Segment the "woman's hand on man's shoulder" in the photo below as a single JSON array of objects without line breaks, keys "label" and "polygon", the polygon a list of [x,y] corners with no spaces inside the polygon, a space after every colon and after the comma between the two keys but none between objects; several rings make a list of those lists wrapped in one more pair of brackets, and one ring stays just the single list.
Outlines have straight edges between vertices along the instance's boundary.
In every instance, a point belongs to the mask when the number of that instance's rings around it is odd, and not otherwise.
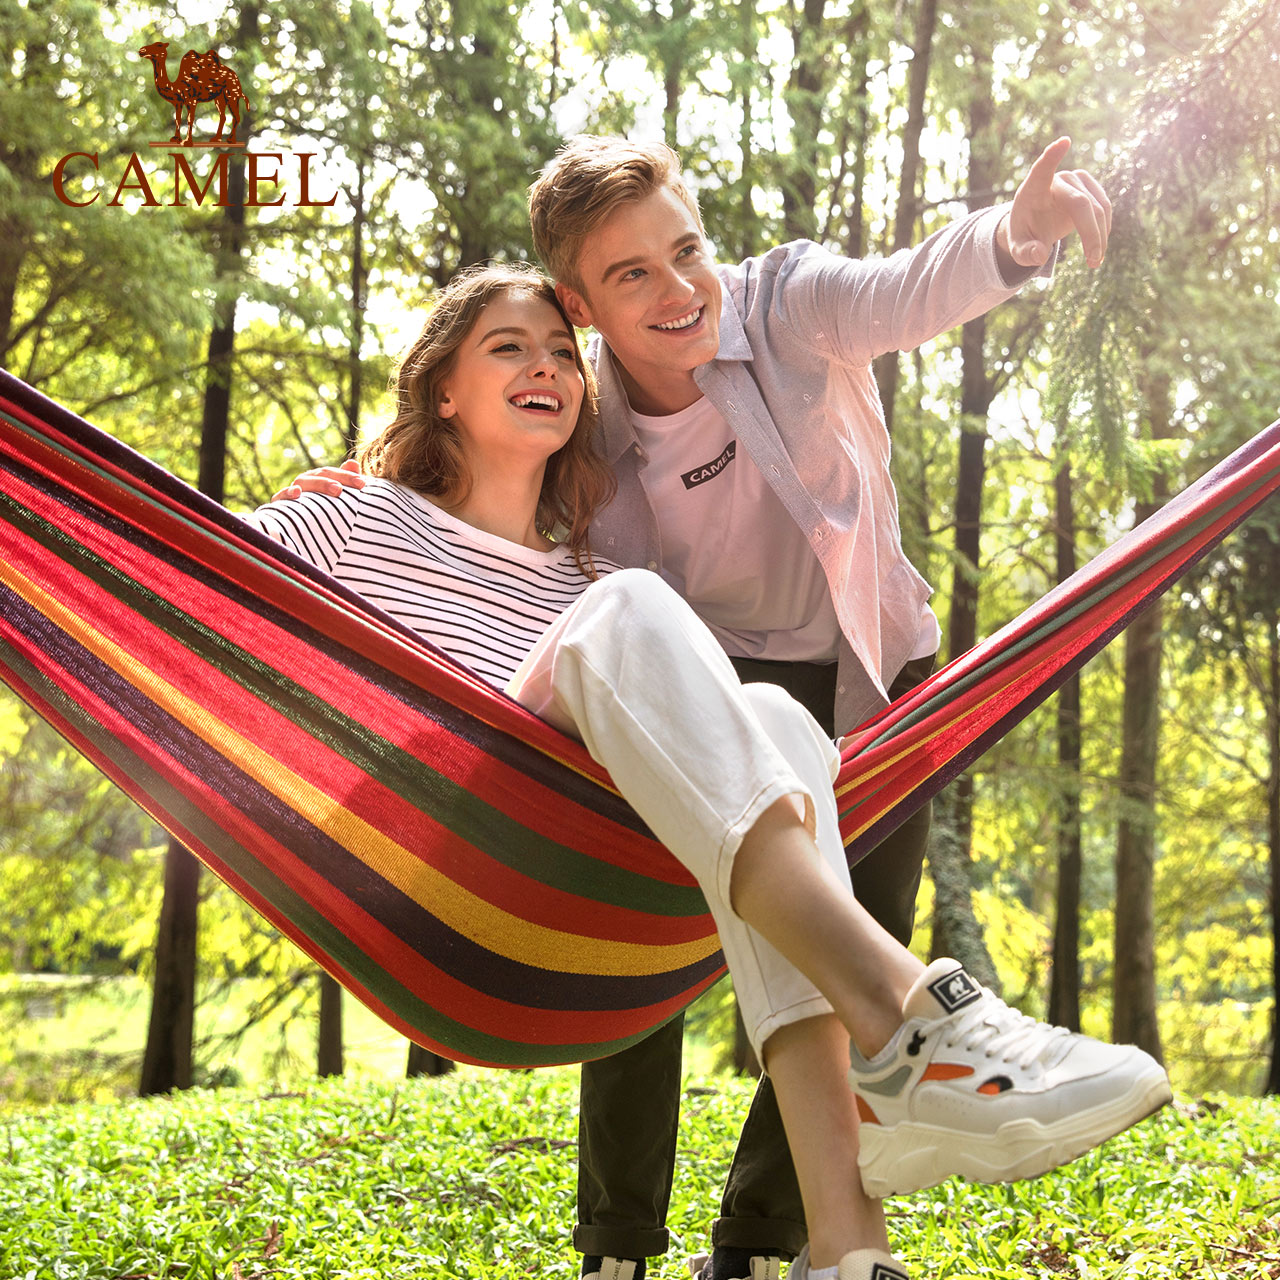
[{"label": "woman's hand on man's shoulder", "polygon": [[306,491],[337,495],[346,487],[363,488],[367,478],[360,470],[356,459],[347,459],[339,467],[327,466],[315,468],[302,473],[290,484],[273,495],[272,502],[299,498]]}]

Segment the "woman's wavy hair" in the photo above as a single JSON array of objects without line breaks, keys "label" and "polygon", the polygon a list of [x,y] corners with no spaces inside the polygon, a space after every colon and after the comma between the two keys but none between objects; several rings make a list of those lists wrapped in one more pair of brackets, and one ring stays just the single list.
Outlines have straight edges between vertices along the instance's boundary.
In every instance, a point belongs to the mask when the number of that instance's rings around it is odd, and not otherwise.
[{"label": "woman's wavy hair", "polygon": [[[441,387],[455,368],[457,352],[487,305],[497,297],[510,294],[541,299],[557,309],[570,335],[575,332],[555,294],[553,282],[533,268],[515,264],[472,267],[458,274],[438,295],[421,332],[391,378],[397,399],[396,418],[358,451],[360,470],[392,480],[432,498],[447,498],[452,504],[464,499],[472,484],[455,420],[440,417]],[[617,481],[594,447],[598,426],[596,381],[574,338],[575,363],[583,377],[585,392],[576,427],[567,443],[548,459],[536,513],[538,531],[566,545],[589,578],[597,576],[590,557],[588,530],[594,514],[613,497]]]}]

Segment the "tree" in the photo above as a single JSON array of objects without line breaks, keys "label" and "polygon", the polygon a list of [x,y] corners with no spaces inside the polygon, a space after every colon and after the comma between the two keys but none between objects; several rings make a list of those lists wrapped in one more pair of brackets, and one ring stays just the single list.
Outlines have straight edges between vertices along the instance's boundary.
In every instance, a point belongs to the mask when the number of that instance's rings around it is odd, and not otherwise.
[{"label": "tree", "polygon": [[[1130,624],[1124,639],[1124,702],[1119,793],[1121,805],[1117,846],[1112,1040],[1136,1044],[1162,1061],[1157,1013],[1155,959],[1154,885],[1156,850],[1156,789],[1160,734],[1161,665],[1163,653],[1163,601],[1156,600]],[[1168,438],[1174,431],[1167,382],[1150,378],[1147,391],[1147,405],[1153,438]],[[1167,485],[1160,479],[1153,499],[1137,504],[1137,523],[1155,513],[1167,497]]]},{"label": "tree", "polygon": [[[925,105],[929,79],[930,62],[937,23],[937,0],[922,0],[918,10],[912,53],[906,120],[902,140],[903,155],[895,209],[891,253],[908,247],[913,243],[919,219],[919,201],[918,186],[921,168],[921,140],[926,119]],[[887,430],[892,437],[899,370],[899,352],[887,352],[875,361],[874,371],[882,402]]]},{"label": "tree", "polygon": [[[987,368],[985,315],[965,323],[962,332],[959,454],[955,488],[955,557],[950,603],[948,651],[953,656],[967,652],[977,640],[978,583],[987,417],[996,386]],[[973,776],[967,772],[955,780],[943,795],[942,814],[936,838],[930,843],[929,860],[935,886],[933,954],[954,956],[963,962],[980,982],[999,991],[999,978],[973,914],[969,865],[971,859]],[[991,132],[991,55],[988,48],[972,47],[975,74],[968,118],[970,213],[990,205],[994,174]]]},{"label": "tree", "polygon": [[[1081,800],[1081,681],[1077,672],[1060,689],[1056,699],[1057,763],[1060,777],[1057,829],[1057,885],[1048,1014],[1049,1022],[1080,1031],[1080,912],[1083,859]],[[1070,464],[1063,462],[1055,472],[1055,555],[1057,583],[1065,582],[1076,570],[1074,494]]]},{"label": "tree", "polygon": [[[118,386],[151,387],[157,367],[180,371],[192,356],[185,336],[199,323],[199,292],[207,277],[199,251],[156,221],[133,219],[123,208],[108,208],[109,191],[83,207],[55,203],[51,178],[60,160],[72,152],[94,151],[102,173],[115,171],[122,158],[142,145],[152,105],[130,91],[119,67],[120,46],[104,32],[104,9],[56,0],[6,1],[0,7],[5,38],[0,47],[0,360],[5,368],[67,403],[82,405],[99,396],[104,372]],[[90,200],[77,184],[83,160],[64,170],[70,200]],[[151,289],[154,280],[165,280],[168,288]]]},{"label": "tree", "polygon": [[[166,857],[164,893],[159,924],[151,1012],[139,1087],[142,1096],[191,1087],[200,863],[177,839],[171,839]],[[199,451],[198,489],[219,503],[224,500],[237,306],[243,283],[243,259],[245,240],[246,161],[241,153],[229,162],[228,195],[216,252],[219,295],[209,339]],[[249,49],[257,44],[260,10],[251,0],[240,8],[236,45]],[[251,121],[240,125],[246,145],[253,132]]]}]

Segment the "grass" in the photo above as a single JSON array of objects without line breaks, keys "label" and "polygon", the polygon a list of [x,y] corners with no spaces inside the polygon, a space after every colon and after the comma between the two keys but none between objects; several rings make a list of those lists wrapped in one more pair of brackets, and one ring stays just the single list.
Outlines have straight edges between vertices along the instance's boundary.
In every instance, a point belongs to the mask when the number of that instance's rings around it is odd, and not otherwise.
[{"label": "grass", "polygon": [[[567,1236],[574,1217],[575,1071],[503,1074],[465,1070],[437,1081],[323,1081],[301,1092],[197,1091],[167,1099],[12,1110],[0,1120],[0,1280],[371,1280],[563,1278],[578,1274]],[[896,1248],[915,1276],[943,1280],[1022,1280],[1027,1277],[1272,1280],[1280,1276],[1280,1102],[1240,1099],[1179,1104],[1054,1175],[1009,1187],[976,1187],[953,1181],[929,1193],[888,1202]],[[714,1077],[687,1086],[671,1218],[674,1246],[649,1274],[669,1280],[685,1275],[684,1256],[703,1247],[751,1088],[748,1082]]]}]

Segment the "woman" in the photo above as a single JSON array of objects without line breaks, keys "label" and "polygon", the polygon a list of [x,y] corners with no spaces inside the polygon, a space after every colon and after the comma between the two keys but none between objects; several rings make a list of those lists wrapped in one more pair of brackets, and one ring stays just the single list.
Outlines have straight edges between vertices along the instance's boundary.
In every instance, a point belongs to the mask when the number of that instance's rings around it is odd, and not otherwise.
[{"label": "woman", "polygon": [[930,1186],[955,1172],[996,1181],[1034,1175],[1076,1156],[1169,1100],[1165,1072],[1139,1049],[1104,1045],[1027,1019],[978,986],[954,960],[923,965],[879,927],[851,896],[831,786],[839,756],[807,712],[772,685],[741,685],[712,634],[656,575],[614,566],[591,556],[587,535],[592,514],[611,494],[611,475],[592,451],[592,381],[550,283],[531,271],[491,267],[461,275],[443,292],[397,376],[397,417],[359,456],[368,485],[260,509],[258,525],[386,608],[558,728],[580,738],[653,831],[696,876],[714,915],[749,1035],[775,1085],[804,1200],[811,1242],[790,1273],[811,1280],[905,1275],[890,1255],[878,1196]]}]

